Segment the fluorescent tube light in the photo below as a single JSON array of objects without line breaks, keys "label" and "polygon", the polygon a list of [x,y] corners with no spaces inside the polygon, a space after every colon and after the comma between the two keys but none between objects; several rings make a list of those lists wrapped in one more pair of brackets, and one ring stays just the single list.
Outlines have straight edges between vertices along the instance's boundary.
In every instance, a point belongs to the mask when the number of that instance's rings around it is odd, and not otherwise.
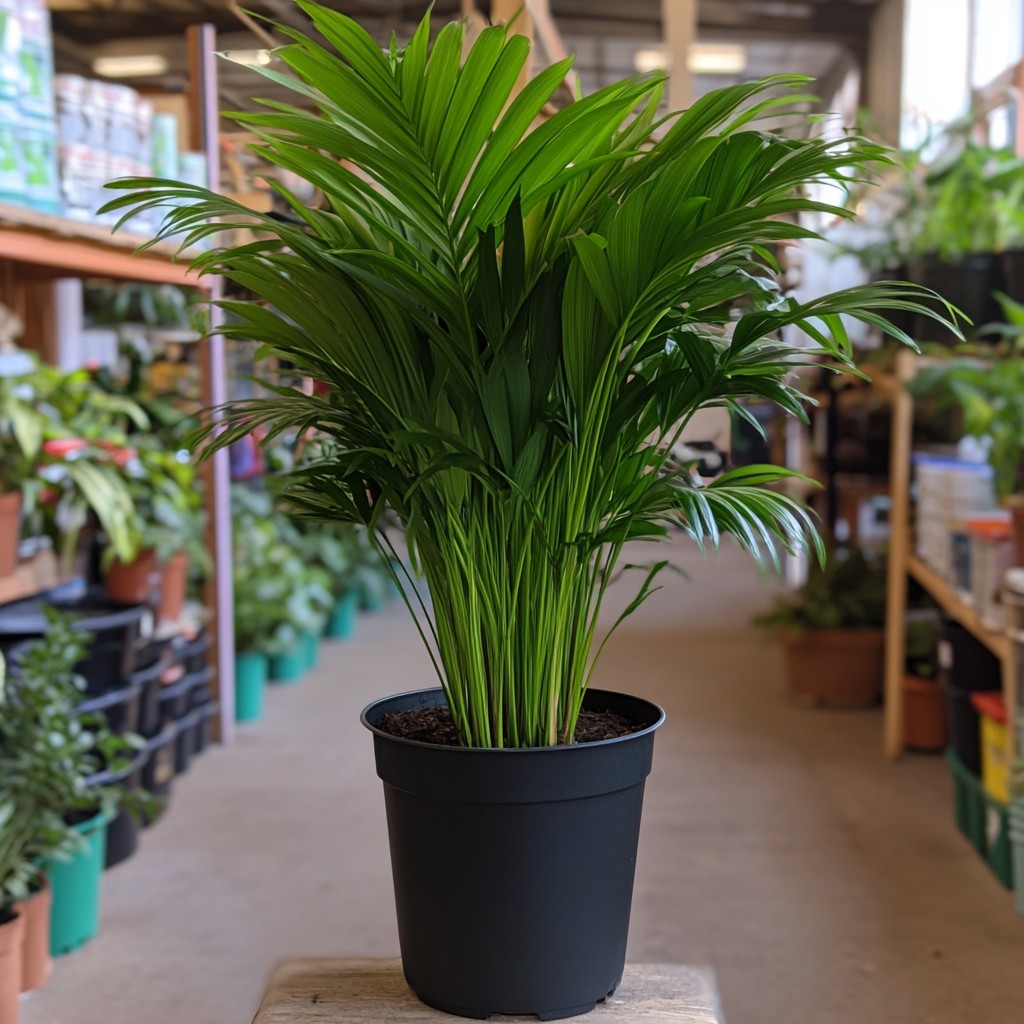
[{"label": "fluorescent tube light", "polygon": [[95,58],[92,63],[93,72],[103,77],[114,78],[128,78],[154,76],[166,73],[169,65],[165,57],[158,54],[142,54],[140,55],[108,55]]},{"label": "fluorescent tube light", "polygon": [[744,46],[736,44],[714,43],[697,43],[691,46],[688,57],[689,70],[694,74],[715,75],[738,75],[744,73],[747,67],[747,52]]},{"label": "fluorescent tube light", "polygon": [[671,63],[670,56],[665,48],[657,47],[648,47],[636,51],[634,55],[634,66],[639,73],[647,73],[659,70],[666,70]]}]

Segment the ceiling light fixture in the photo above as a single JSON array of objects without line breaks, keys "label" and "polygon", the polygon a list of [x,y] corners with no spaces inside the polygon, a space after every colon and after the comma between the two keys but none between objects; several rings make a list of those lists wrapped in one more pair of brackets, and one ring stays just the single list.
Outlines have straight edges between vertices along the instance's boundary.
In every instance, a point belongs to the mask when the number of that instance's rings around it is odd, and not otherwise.
[{"label": "ceiling light fixture", "polygon": [[744,46],[736,44],[712,43],[697,43],[691,46],[688,57],[688,66],[691,73],[706,75],[739,75],[745,73],[747,66],[747,52]]},{"label": "ceiling light fixture", "polygon": [[137,78],[161,75],[167,72],[169,66],[167,58],[158,54],[129,55],[108,55],[95,58],[92,63],[92,69],[98,75],[109,78]]},{"label": "ceiling light fixture", "polygon": [[667,70],[671,63],[671,57],[668,51],[662,47],[647,47],[636,51],[634,55],[634,66],[639,73],[647,73],[660,70]]}]

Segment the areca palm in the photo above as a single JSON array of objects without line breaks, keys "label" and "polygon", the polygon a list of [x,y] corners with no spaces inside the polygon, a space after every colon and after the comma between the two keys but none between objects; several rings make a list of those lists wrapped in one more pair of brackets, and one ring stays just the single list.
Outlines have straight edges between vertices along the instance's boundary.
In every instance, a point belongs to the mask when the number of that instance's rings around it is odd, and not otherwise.
[{"label": "areca palm", "polygon": [[[608,582],[628,540],[661,538],[680,527],[703,545],[731,532],[760,559],[818,542],[805,510],[769,485],[788,474],[776,466],[735,470],[706,486],[668,461],[670,448],[698,409],[717,405],[745,415],[739,400],[753,396],[800,416],[805,398],[787,379],[794,367],[821,357],[844,369],[853,358],[841,315],[867,321],[910,343],[878,310],[913,308],[921,292],[893,283],[853,289],[802,304],[780,295],[768,246],[814,235],[794,222],[801,213],[846,214],[806,193],[809,185],[850,183],[886,153],[865,140],[790,139],[752,126],[761,115],[794,109],[806,80],[785,76],[711,93],[669,124],[658,121],[664,76],[645,74],[599,90],[537,123],[568,67],[555,64],[515,91],[530,46],[500,26],[484,30],[463,57],[463,25],[447,24],[432,41],[428,14],[406,47],[383,49],[351,19],[308,0],[296,0],[317,32],[316,38],[279,26],[293,40],[275,53],[291,73],[255,69],[298,94],[298,102],[234,117],[260,139],[255,148],[270,165],[296,173],[323,193],[323,207],[313,210],[271,179],[290,216],[262,215],[199,187],[139,178],[118,183],[131,192],[107,205],[131,213],[153,205],[169,206],[160,234],[190,244],[225,227],[256,227],[255,242],[203,253],[194,261],[202,271],[222,274],[266,301],[226,301],[228,337],[255,339],[328,388],[321,396],[277,387],[269,397],[230,403],[206,433],[220,447],[262,424],[270,433],[315,427],[333,441],[320,460],[293,475],[289,498],[312,516],[345,518],[376,528],[389,507],[404,525],[409,551],[430,585],[430,607],[405,588],[466,745],[531,747],[569,740],[601,645],[597,623]],[[779,331],[793,325],[817,342],[812,355],[779,343]],[[650,594],[661,562],[651,568],[629,611]]]}]

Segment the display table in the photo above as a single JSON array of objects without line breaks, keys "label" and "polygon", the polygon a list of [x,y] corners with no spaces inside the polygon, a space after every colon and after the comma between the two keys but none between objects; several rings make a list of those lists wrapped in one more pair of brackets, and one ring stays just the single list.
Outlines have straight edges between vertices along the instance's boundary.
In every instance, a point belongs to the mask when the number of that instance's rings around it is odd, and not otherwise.
[{"label": "display table", "polygon": [[[302,959],[282,962],[272,974],[254,1024],[352,1024],[450,1022],[459,1019],[422,1004],[406,986],[399,959]],[[649,1021],[661,1024],[722,1024],[713,976],[709,969],[667,964],[627,964],[621,985],[612,997],[578,1020],[590,1024],[629,1024]],[[530,1021],[537,1018],[500,1016],[501,1022]]]}]

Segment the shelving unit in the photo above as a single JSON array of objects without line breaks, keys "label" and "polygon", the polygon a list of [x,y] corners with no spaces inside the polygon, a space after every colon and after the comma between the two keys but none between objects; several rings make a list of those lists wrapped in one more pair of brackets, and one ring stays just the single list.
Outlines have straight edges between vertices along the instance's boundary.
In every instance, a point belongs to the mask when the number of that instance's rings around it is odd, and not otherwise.
[{"label": "shelving unit", "polygon": [[87,275],[112,279],[199,286],[201,282],[188,272],[187,256],[180,262],[175,259],[177,247],[171,243],[164,243],[144,252],[135,252],[148,239],[125,231],[114,234],[109,227],[88,224],[34,211],[9,204],[0,203],[0,263],[34,269],[38,276]]},{"label": "shelving unit", "polygon": [[[176,258],[177,246],[169,242],[138,253],[146,238],[126,232],[113,233],[109,227],[87,224],[0,203],[0,300],[23,320],[26,335],[43,359],[56,363],[56,283],[63,277],[99,277],[120,281],[189,285],[203,289],[212,299],[217,296],[218,281],[190,274],[187,254]],[[214,614],[208,628],[211,633],[211,659],[216,668],[214,685],[221,705],[217,737],[227,742],[233,734],[234,714],[233,634],[230,549],[229,468],[227,452],[220,452],[206,464],[204,475],[209,513],[208,544],[214,569],[205,600]],[[208,154],[212,181],[217,181],[217,98],[214,65],[215,35],[211,26],[199,25],[188,31],[192,90],[190,117],[193,147]],[[218,405],[225,400],[223,339],[215,336],[200,343],[204,406]],[[22,565],[9,580],[0,581],[0,600],[7,601],[29,596],[53,584],[52,574]]]},{"label": "shelving unit", "polygon": [[[944,612],[970,632],[1000,660],[1002,687],[1009,722],[1016,721],[1018,666],[1017,645],[1003,632],[990,629],[982,623],[973,607],[964,600],[956,589],[913,553],[910,525],[910,467],[913,420],[913,399],[904,386],[924,363],[909,350],[898,353],[893,400],[891,452],[891,496],[885,643],[885,711],[884,744],[886,756],[894,760],[903,752],[903,690],[905,643],[905,612],[908,578],[913,578],[940,606]],[[1015,730],[1008,728],[1008,755],[1012,759],[1015,752]]]}]

